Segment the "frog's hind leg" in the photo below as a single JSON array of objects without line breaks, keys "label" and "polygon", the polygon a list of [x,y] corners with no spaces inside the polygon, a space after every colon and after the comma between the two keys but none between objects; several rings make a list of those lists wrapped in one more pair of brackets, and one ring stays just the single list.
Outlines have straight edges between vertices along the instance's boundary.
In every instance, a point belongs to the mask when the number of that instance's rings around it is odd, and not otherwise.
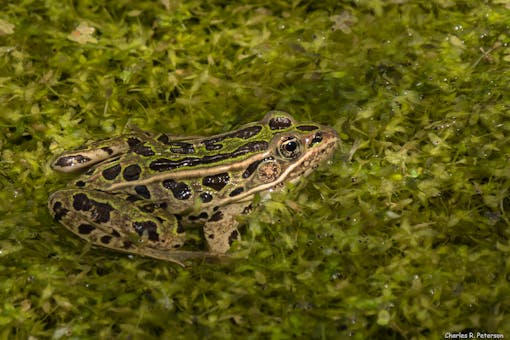
[{"label": "frog's hind leg", "polygon": [[175,216],[161,209],[155,214],[143,210],[138,206],[118,196],[100,191],[76,189],[68,189],[54,192],[49,198],[49,209],[55,219],[71,231],[82,238],[96,245],[131,253],[163,259],[181,264],[181,261],[191,258],[206,256],[193,252],[182,252],[176,249],[184,243],[185,235]]}]

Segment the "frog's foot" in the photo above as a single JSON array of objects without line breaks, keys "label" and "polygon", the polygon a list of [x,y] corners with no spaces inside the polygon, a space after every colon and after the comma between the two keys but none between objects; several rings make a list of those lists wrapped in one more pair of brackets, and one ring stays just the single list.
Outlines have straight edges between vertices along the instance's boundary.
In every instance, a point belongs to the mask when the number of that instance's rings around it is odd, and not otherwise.
[{"label": "frog's foot", "polygon": [[176,217],[162,209],[148,213],[143,208],[114,195],[100,191],[76,189],[68,189],[55,192],[49,198],[49,208],[54,218],[78,236],[96,245],[131,253],[159,258],[163,258],[162,254],[166,254],[163,259],[181,264],[181,260],[200,257],[200,255],[192,256],[186,252],[180,255],[177,249],[184,243],[185,239],[184,231]]},{"label": "frog's foot", "polygon": [[223,213],[218,212],[207,222],[206,222],[203,228],[204,236],[206,240],[209,250],[214,253],[223,254],[229,250],[233,242],[240,239],[240,235],[237,229],[238,223],[233,216],[223,216]]}]

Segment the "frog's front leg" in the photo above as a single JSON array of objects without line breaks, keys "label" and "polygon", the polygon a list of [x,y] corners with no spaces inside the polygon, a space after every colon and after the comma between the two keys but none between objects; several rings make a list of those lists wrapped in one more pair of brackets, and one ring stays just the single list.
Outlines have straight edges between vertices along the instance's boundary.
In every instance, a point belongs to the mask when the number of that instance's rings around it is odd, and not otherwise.
[{"label": "frog's front leg", "polygon": [[196,257],[208,256],[199,252],[182,251],[176,250],[184,243],[185,237],[183,230],[175,216],[160,208],[154,204],[140,205],[125,200],[122,196],[94,190],[68,189],[54,192],[49,198],[49,207],[55,219],[60,222],[72,232],[93,244],[117,250],[166,260],[182,264],[181,261]]},{"label": "frog's front leg", "polygon": [[233,242],[240,239],[240,234],[237,228],[239,224],[236,217],[242,214],[245,214],[251,210],[251,203],[241,203],[239,204],[234,204],[223,207],[217,210],[205,224],[203,228],[204,234],[209,250],[214,253],[219,253],[221,254],[227,252]]}]

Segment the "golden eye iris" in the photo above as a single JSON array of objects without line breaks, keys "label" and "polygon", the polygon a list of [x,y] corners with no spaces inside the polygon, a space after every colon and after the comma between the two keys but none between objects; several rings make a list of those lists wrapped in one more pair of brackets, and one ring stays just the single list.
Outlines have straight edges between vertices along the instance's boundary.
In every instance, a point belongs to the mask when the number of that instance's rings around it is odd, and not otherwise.
[{"label": "golden eye iris", "polygon": [[297,138],[293,137],[290,137],[282,142],[280,146],[280,154],[285,158],[289,159],[293,159],[297,157],[301,154],[301,146],[300,142]]}]

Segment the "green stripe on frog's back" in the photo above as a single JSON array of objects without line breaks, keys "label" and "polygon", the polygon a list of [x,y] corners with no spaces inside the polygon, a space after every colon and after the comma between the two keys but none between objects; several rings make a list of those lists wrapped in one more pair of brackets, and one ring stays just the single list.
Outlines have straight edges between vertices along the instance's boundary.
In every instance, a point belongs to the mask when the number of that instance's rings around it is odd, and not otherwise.
[{"label": "green stripe on frog's back", "polygon": [[209,172],[213,173],[218,171],[228,171],[232,169],[240,169],[256,160],[248,160],[257,155],[263,154],[267,151],[271,134],[266,132],[261,125],[254,125],[232,132],[202,139],[184,140],[175,143],[169,139],[159,136],[158,141],[164,140],[166,143],[145,143],[140,140],[133,141],[131,137],[129,143],[134,146],[129,150],[133,153],[124,155],[121,159],[110,163],[108,167],[101,166],[96,168],[94,172],[99,171],[102,173],[87,173],[89,181],[103,180],[111,184],[126,183],[137,181],[144,181],[148,179],[157,180],[164,178],[178,178],[204,176]]}]

